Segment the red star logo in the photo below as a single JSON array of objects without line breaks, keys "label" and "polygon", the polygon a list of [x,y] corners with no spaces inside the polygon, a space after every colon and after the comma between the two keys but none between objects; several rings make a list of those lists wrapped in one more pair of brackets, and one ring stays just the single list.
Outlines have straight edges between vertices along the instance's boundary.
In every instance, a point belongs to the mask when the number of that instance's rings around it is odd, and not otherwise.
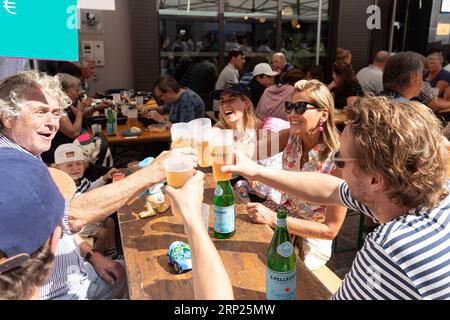
[{"label": "red star logo", "polygon": [[289,287],[287,287],[283,290],[287,293],[291,293],[289,292],[291,291]]}]

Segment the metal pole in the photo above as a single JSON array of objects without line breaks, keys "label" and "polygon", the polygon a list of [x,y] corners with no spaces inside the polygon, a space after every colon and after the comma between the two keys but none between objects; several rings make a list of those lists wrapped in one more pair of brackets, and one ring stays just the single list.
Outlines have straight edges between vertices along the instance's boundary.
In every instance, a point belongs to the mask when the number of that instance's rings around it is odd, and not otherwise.
[{"label": "metal pole", "polygon": [[322,12],[322,0],[319,0],[318,12],[317,27],[317,34],[316,53],[316,65],[319,65],[320,51],[321,30],[321,26],[322,16],[321,18]]},{"label": "metal pole", "polygon": [[394,0],[393,2],[393,6],[391,24],[391,28],[389,36],[389,46],[388,51],[391,52],[392,52],[393,47],[394,35],[395,23],[397,4],[397,0]]}]

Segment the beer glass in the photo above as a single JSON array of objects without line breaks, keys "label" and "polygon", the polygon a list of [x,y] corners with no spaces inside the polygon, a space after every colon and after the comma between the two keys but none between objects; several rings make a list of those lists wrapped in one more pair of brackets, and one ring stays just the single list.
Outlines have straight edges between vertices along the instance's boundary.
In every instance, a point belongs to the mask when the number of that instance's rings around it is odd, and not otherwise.
[{"label": "beer glass", "polygon": [[223,130],[216,128],[214,128],[209,131],[209,145],[211,149],[212,166],[213,176],[216,181],[226,181],[232,178],[232,173],[224,173],[220,170],[224,165],[228,165],[233,164],[233,144],[234,140],[233,135],[233,130]]},{"label": "beer glass", "polygon": [[166,174],[167,184],[175,188],[179,188],[183,187],[188,180],[193,177],[193,165],[191,157],[180,155],[165,159],[163,164]]},{"label": "beer glass", "polygon": [[191,127],[191,131],[193,132],[195,148],[198,154],[198,165],[204,168],[212,166],[211,152],[209,146],[208,135],[211,128],[211,120],[207,118],[202,118],[200,119],[196,119],[188,123]]},{"label": "beer glass", "polygon": [[172,125],[171,129],[172,147],[175,148],[193,147],[193,139],[191,131],[191,128],[188,123],[177,123]]}]

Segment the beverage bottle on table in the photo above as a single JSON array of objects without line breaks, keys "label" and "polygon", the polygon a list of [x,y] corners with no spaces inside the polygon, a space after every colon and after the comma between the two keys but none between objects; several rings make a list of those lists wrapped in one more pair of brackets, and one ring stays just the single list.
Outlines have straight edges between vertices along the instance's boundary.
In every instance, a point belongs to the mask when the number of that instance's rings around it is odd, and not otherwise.
[{"label": "beverage bottle on table", "polygon": [[281,207],[277,212],[277,225],[267,254],[266,271],[266,296],[267,300],[294,300],[296,297],[296,258],[294,248],[290,240],[286,220],[286,211]]},{"label": "beverage bottle on table", "polygon": [[233,236],[235,232],[235,213],[234,196],[232,187],[230,181],[218,181],[215,191],[213,201],[214,232],[216,237],[222,239],[229,238]]},{"label": "beverage bottle on table", "polygon": [[111,107],[108,107],[106,110],[106,128],[107,134],[108,136],[112,136],[116,135],[116,131],[117,129],[116,124],[116,120],[113,111]]}]

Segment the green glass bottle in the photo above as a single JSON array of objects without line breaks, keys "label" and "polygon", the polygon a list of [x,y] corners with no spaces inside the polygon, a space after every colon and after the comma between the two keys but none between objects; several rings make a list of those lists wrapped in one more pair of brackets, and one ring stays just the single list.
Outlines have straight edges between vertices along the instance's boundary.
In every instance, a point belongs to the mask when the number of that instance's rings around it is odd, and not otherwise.
[{"label": "green glass bottle", "polygon": [[106,131],[108,136],[115,136],[116,134],[117,126],[113,111],[111,107],[108,107],[106,110]]},{"label": "green glass bottle", "polygon": [[233,236],[235,232],[235,216],[234,195],[232,187],[230,181],[217,181],[217,185],[215,191],[213,201],[214,232],[216,237],[222,239],[229,238]]},{"label": "green glass bottle", "polygon": [[266,271],[266,296],[267,300],[295,300],[296,296],[296,255],[288,233],[286,218],[286,212],[283,208],[279,208],[277,214],[277,225],[267,254]]}]

